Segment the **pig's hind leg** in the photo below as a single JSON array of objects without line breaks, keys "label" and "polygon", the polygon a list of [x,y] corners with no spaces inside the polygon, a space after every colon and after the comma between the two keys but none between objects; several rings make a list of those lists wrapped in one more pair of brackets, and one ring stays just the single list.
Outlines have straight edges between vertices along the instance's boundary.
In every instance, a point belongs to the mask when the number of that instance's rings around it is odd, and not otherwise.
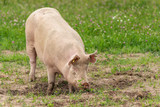
[{"label": "pig's hind leg", "polygon": [[30,67],[29,80],[30,82],[35,81],[35,77],[36,63],[36,58],[37,56],[36,51],[34,47],[34,46],[29,45],[31,46],[27,45],[26,49],[27,47],[27,53],[29,57],[30,61]]},{"label": "pig's hind leg", "polygon": [[48,95],[52,94],[52,93],[55,83],[56,74],[58,71],[56,67],[53,67],[47,66],[48,82],[48,86],[47,93]]}]

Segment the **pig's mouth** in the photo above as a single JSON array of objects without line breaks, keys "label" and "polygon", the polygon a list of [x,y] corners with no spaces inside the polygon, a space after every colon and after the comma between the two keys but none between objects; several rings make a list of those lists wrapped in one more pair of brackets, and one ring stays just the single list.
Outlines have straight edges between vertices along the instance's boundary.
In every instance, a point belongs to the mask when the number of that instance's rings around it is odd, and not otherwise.
[{"label": "pig's mouth", "polygon": [[84,90],[89,90],[89,88],[90,88],[88,83],[86,82],[82,84],[78,84],[77,86],[77,84],[74,86],[75,90],[79,90],[77,91]]},{"label": "pig's mouth", "polygon": [[86,82],[82,84],[83,89],[89,89],[89,84]]}]

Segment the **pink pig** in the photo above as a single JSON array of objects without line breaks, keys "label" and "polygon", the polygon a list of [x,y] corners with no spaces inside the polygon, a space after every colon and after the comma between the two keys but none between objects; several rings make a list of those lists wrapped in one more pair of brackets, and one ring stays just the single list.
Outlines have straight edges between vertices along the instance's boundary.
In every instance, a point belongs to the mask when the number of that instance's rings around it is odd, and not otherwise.
[{"label": "pink pig", "polygon": [[29,81],[34,81],[35,79],[36,59],[37,55],[41,61],[45,64],[47,68],[48,80],[48,87],[47,92],[48,94],[52,93],[54,86],[56,73],[61,73],[68,82],[69,84],[69,93],[70,91],[71,93],[73,88],[77,89],[84,88],[84,89],[89,88],[89,85],[86,73],[87,71],[89,62],[94,63],[96,62],[96,54],[97,52],[90,54],[86,54],[85,51],[83,42],[81,38],[77,32],[69,26],[69,24],[65,21],[57,10],[53,8],[42,8],[33,12],[28,18],[26,22],[25,30],[26,36],[26,45],[27,53],[30,59],[30,65],[31,67],[29,75]]}]

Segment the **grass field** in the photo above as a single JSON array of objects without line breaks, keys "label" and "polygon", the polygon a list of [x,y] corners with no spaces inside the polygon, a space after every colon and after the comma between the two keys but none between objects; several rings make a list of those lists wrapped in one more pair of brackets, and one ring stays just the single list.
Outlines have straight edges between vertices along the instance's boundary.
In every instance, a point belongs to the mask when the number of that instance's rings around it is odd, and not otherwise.
[{"label": "grass field", "polygon": [[[160,25],[160,0],[53,0],[1,0],[0,3],[0,78],[0,107],[7,106],[47,106],[51,107],[70,106],[72,107],[94,106],[160,106],[160,79],[159,81],[160,73],[160,31],[159,33]],[[35,10],[42,7],[52,7],[57,9],[63,17],[81,36],[84,42],[86,51],[89,53],[98,50],[97,64],[90,64],[88,74],[89,79],[91,86],[91,88],[89,92],[82,91],[70,94],[68,91],[67,82],[63,79],[61,75],[58,75],[54,94],[50,96],[46,95],[47,85],[47,75],[45,66],[38,60],[38,65],[36,75],[37,78],[35,82],[28,82],[29,64],[29,59],[25,51],[25,22],[28,16]]]},{"label": "grass field", "polygon": [[148,52],[148,51],[155,52],[159,52],[160,46],[159,42],[160,42],[159,30],[160,26],[160,22],[159,20],[160,14],[159,10],[160,6],[160,0],[100,0],[102,1],[94,0],[60,0],[62,1],[57,0],[51,1],[53,0],[35,0],[37,1],[29,0],[12,0],[12,2],[8,0],[0,0],[0,12],[1,16],[0,25],[0,43],[1,49],[16,50],[25,50],[25,42],[24,25],[25,21],[30,13],[39,8],[44,7],[53,7],[59,10],[59,11],[64,18],[82,37],[86,47],[86,51],[90,52],[96,49],[101,52],[113,53]]}]

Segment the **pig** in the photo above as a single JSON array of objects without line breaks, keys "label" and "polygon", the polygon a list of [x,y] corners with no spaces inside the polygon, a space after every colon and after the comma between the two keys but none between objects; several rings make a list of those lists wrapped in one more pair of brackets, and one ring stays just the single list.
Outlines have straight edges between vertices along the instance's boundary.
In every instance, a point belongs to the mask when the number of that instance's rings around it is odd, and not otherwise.
[{"label": "pig", "polygon": [[50,94],[52,93],[55,83],[56,74],[58,73],[62,74],[64,78],[68,81],[69,91],[70,93],[74,89],[78,90],[81,89],[86,89],[90,87],[89,84],[86,73],[88,69],[88,66],[89,62],[94,63],[96,62],[96,57],[97,51],[91,54],[86,54],[85,51],[84,45],[82,40],[78,33],[65,21],[57,10],[53,8],[45,7],[46,8],[41,8],[37,10],[32,13],[31,14],[26,21],[25,25],[26,45],[26,50],[30,60],[30,67],[29,80],[30,82],[35,81],[36,58],[38,55],[38,57],[45,65],[47,69],[48,80],[48,84],[47,93]]}]

